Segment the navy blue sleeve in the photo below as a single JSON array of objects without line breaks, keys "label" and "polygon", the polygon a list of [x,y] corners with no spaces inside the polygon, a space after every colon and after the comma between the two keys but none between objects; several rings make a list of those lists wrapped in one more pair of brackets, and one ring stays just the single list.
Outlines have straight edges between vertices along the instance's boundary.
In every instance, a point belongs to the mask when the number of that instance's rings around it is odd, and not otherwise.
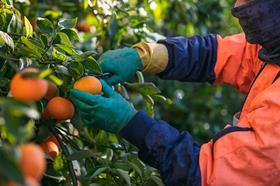
[{"label": "navy blue sleeve", "polygon": [[121,130],[121,136],[139,148],[139,158],[144,162],[155,168],[159,169],[162,179],[167,186],[172,185],[172,186],[179,185],[201,185],[201,177],[199,165],[199,155],[200,147],[198,143],[194,142],[191,136],[187,131],[179,133],[179,131],[163,121],[156,121],[148,116],[143,112],[138,112],[131,120],[127,126]]},{"label": "navy blue sleeve", "polygon": [[165,70],[158,75],[163,79],[175,80],[193,82],[214,82],[215,78],[214,70],[217,58],[217,46],[218,44],[217,39],[217,35],[209,35],[207,36],[196,36],[188,38],[184,37],[180,37],[166,38],[168,39],[158,41],[166,46],[168,50],[168,55],[169,59],[168,64]]}]

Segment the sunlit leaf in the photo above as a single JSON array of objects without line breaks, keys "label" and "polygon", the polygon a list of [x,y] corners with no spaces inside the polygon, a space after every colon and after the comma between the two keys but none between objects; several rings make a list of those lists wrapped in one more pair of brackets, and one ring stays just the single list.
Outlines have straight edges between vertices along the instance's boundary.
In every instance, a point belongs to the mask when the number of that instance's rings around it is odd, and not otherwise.
[{"label": "sunlit leaf", "polygon": [[25,30],[25,34],[27,37],[31,37],[33,34],[33,28],[31,24],[28,19],[24,16],[24,20]]},{"label": "sunlit leaf", "polygon": [[17,15],[13,14],[13,15],[8,25],[7,32],[10,33],[20,33],[22,29],[22,26],[21,21]]},{"label": "sunlit leaf", "polygon": [[152,95],[161,93],[161,91],[152,83],[126,83],[125,86],[128,90],[134,91],[144,95]]},{"label": "sunlit leaf", "polygon": [[52,56],[56,59],[63,61],[67,60],[67,56],[61,52],[60,52],[55,48],[53,48],[52,52]]},{"label": "sunlit leaf", "polygon": [[67,29],[69,28],[65,29],[63,29],[59,32],[62,32],[66,34],[67,34],[67,35],[71,40],[75,41],[79,41],[80,39],[78,34],[76,30],[77,29],[71,28]]},{"label": "sunlit leaf", "polygon": [[88,57],[88,58],[82,61],[81,63],[82,63],[84,67],[87,72],[87,73],[91,74],[89,73],[102,73],[102,70],[96,60],[92,57]]},{"label": "sunlit leaf", "polygon": [[69,47],[73,47],[73,45],[70,40],[68,36],[66,36],[68,35],[62,32],[57,32],[58,35],[60,39],[61,43],[62,44]]},{"label": "sunlit leaf", "polygon": [[57,85],[59,86],[63,84],[63,81],[54,75],[51,75],[49,76],[50,80],[51,80]]},{"label": "sunlit leaf", "polygon": [[14,41],[13,40],[7,33],[0,31],[0,44],[3,43],[7,44],[8,46],[14,50]]},{"label": "sunlit leaf", "polygon": [[54,45],[58,47],[57,48],[72,56],[77,56],[78,54],[73,48],[65,45],[59,44]]},{"label": "sunlit leaf", "polygon": [[21,39],[22,43],[23,43],[29,48],[32,53],[33,54],[39,57],[42,57],[42,54],[44,51],[42,48],[33,42],[29,40],[25,37],[22,36]]},{"label": "sunlit leaf", "polygon": [[61,29],[70,28],[76,27],[74,26],[77,24],[77,20],[79,19],[75,18],[73,19],[63,19],[59,20],[58,25]]},{"label": "sunlit leaf", "polygon": [[49,68],[50,69],[46,69],[40,72],[38,76],[39,78],[43,78],[42,79],[47,77],[52,74],[52,70]]}]

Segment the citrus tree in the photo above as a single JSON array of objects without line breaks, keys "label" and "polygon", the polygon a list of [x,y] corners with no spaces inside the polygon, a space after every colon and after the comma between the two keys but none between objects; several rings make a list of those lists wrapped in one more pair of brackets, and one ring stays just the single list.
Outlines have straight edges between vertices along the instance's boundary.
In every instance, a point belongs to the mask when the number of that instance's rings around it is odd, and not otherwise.
[{"label": "citrus tree", "polygon": [[[142,163],[137,157],[137,149],[129,144],[118,136],[97,129],[84,126],[80,119],[79,114],[68,98],[69,90],[75,88],[95,94],[102,94],[99,79],[105,79],[111,74],[104,74],[100,68],[98,60],[101,55],[108,50],[123,47],[129,47],[137,42],[144,41],[153,42],[166,36],[175,36],[179,35],[190,36],[194,34],[220,33],[223,35],[235,33],[240,31],[236,21],[230,16],[230,6],[235,0],[203,0],[199,1],[189,0],[118,0],[0,0],[0,158],[0,185],[88,185],[163,185],[156,170]],[[204,142],[210,138],[212,134],[222,128],[224,123],[230,122],[232,114],[240,109],[240,96],[228,87],[214,87],[203,84],[183,84],[176,82],[166,82],[154,77],[144,76],[150,81],[155,82],[159,89],[154,84],[145,82],[142,74],[138,72],[134,79],[121,85],[114,86],[114,89],[132,103],[138,109],[145,109],[150,116],[164,119],[174,125],[179,129],[191,131],[197,141]],[[174,101],[171,106],[171,100],[161,95],[160,90]],[[86,85],[92,85],[89,90]]]},{"label": "citrus tree", "polygon": [[[0,185],[45,185],[122,185],[163,185],[156,170],[143,164],[137,157],[136,149],[118,136],[93,128],[84,126],[80,119],[79,113],[68,98],[70,89],[75,88],[94,94],[102,94],[102,86],[99,79],[106,79],[110,74],[103,73],[99,66],[98,57],[107,50],[123,46],[128,46],[140,40],[154,40],[162,36],[149,32],[145,23],[145,17],[139,15],[139,9],[133,8],[138,2],[116,1],[56,1],[50,0],[42,2],[38,1],[20,0],[16,1],[0,0],[0,157]],[[130,82],[114,86],[114,89],[132,103],[139,109],[146,109],[150,116],[154,117],[154,103],[171,104],[170,100],[160,95],[160,91],[154,84],[145,82],[142,74],[138,72],[136,77]]]}]

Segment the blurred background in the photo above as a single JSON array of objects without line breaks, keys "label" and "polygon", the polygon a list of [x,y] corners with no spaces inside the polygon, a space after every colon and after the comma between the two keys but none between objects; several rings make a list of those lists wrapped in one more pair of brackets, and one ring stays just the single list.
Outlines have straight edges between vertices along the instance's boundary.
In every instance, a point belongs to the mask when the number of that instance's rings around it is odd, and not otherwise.
[{"label": "blurred background", "polygon": [[[128,47],[138,42],[143,41],[156,42],[156,40],[166,37],[179,36],[192,36],[196,34],[205,35],[209,33],[216,33],[224,36],[237,33],[241,31],[236,19],[231,16],[231,10],[234,0],[124,0],[120,1],[112,0],[99,0],[95,1],[81,0],[73,0],[61,1],[47,0],[41,1],[17,0],[21,6],[17,7],[31,20],[36,17],[45,17],[51,20],[55,20],[61,17],[67,18],[78,17],[78,23],[77,27],[81,42],[76,44],[79,49],[84,50],[93,50],[98,53],[97,58],[104,52],[108,50],[127,46]],[[158,104],[155,108],[155,117],[166,121],[181,130],[189,130],[193,135],[196,140],[202,143],[208,141],[212,135],[224,127],[227,123],[231,123],[233,114],[240,110],[243,97],[237,93],[235,89],[227,86],[214,86],[204,83],[185,83],[173,81],[163,81],[154,76],[146,76],[146,80],[154,82],[162,91],[162,94],[173,100],[173,104],[169,105],[163,104]],[[142,110],[143,104],[139,103],[137,107]]]}]

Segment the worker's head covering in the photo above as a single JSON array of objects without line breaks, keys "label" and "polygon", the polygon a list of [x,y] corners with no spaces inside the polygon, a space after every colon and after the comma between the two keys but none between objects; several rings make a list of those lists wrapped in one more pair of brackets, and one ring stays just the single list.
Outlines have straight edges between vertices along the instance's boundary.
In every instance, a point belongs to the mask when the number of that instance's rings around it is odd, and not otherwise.
[{"label": "worker's head covering", "polygon": [[259,44],[263,47],[259,54],[260,59],[266,62],[271,63],[275,63],[280,64],[280,4],[279,0],[253,0],[238,7],[232,8],[232,14],[239,19],[240,24],[242,27],[246,35],[246,39],[253,44]]}]

